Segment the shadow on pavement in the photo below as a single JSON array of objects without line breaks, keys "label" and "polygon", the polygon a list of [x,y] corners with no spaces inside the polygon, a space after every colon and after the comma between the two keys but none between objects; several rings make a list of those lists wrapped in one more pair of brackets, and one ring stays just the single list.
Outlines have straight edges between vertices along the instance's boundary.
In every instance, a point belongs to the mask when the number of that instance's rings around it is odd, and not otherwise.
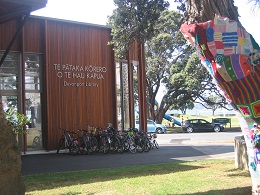
[{"label": "shadow on pavement", "polygon": [[211,158],[211,155],[222,154],[232,152],[234,152],[234,146],[169,146],[162,145],[159,149],[153,149],[149,152],[137,153],[133,154],[128,152],[129,153],[117,154],[104,154],[82,155],[72,156],[64,153],[58,154],[55,153],[47,154],[22,155],[22,175],[28,175],[44,173],[66,172],[73,171],[91,170],[96,169],[112,168],[116,168],[126,166],[130,166],[152,164],[164,163],[180,161],[185,161],[198,160],[202,159]]}]

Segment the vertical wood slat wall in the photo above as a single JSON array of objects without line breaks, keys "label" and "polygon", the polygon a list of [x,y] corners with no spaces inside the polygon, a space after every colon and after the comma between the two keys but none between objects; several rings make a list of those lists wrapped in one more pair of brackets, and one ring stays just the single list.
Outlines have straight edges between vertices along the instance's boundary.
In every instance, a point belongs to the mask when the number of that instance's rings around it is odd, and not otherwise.
[{"label": "vertical wood slat wall", "polygon": [[[59,127],[74,131],[78,129],[84,129],[88,125],[96,127],[106,127],[108,123],[112,123],[115,127],[117,125],[116,80],[116,75],[114,53],[112,47],[107,44],[111,39],[111,29],[107,27],[90,25],[59,20],[50,19],[38,17],[30,17],[24,28],[24,44],[25,52],[43,54],[44,59],[43,72],[42,104],[43,114],[43,136],[44,146],[46,150],[56,149],[60,137],[62,133],[59,129]],[[0,40],[5,40],[0,42],[0,50],[5,50],[12,36],[8,36],[14,33],[17,27],[15,22],[10,22],[6,25],[0,25]],[[79,71],[69,69],[63,70],[62,65],[72,65],[82,69]],[[15,42],[11,51],[17,51],[19,47],[19,40]],[[93,67],[100,68],[106,72],[99,72],[87,67]],[[60,64],[60,70],[55,69],[55,64]],[[84,83],[84,86],[73,86],[73,82],[75,85]],[[93,78],[93,73],[97,74],[97,78]],[[90,83],[96,86],[85,86]],[[81,78],[76,78],[78,77],[73,75],[78,74]],[[70,72],[70,78],[66,77]]]}]

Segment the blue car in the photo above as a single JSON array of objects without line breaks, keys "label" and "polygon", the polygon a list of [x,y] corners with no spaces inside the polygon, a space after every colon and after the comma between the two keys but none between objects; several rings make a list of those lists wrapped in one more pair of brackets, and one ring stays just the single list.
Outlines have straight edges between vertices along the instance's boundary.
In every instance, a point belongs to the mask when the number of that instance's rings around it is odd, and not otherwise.
[{"label": "blue car", "polygon": [[[159,134],[164,133],[166,133],[166,129],[167,130],[165,125],[157,124],[152,120],[148,119],[147,120],[147,132],[154,132]],[[139,120],[136,120],[135,123],[135,129],[136,127],[139,131]]]}]

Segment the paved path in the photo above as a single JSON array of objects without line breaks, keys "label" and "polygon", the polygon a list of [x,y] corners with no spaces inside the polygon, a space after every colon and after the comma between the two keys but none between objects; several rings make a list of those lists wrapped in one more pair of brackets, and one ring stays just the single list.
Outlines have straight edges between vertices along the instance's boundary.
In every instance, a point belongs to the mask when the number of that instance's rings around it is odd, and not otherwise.
[{"label": "paved path", "polygon": [[49,152],[43,152],[37,151],[37,154],[29,153],[26,155],[22,155],[22,175],[27,175],[43,173],[48,173],[70,171],[76,171],[97,169],[139,165],[163,163],[178,161],[188,161],[211,158],[234,159],[234,144],[224,140],[214,143],[210,141],[193,141],[189,143],[189,138],[184,138],[177,135],[159,135],[158,137],[159,149],[153,149],[146,153],[145,152],[141,153],[105,154],[83,155],[72,156],[64,153],[56,154],[55,151]]}]

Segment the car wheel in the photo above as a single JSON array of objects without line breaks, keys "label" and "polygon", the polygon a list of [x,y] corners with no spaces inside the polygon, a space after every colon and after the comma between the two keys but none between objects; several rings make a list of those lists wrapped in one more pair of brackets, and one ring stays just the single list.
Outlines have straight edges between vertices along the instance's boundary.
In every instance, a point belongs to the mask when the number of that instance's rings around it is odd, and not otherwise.
[{"label": "car wheel", "polygon": [[217,125],[212,129],[216,132],[220,132],[221,130],[220,126]]},{"label": "car wheel", "polygon": [[189,133],[191,133],[195,130],[191,127],[187,127],[187,132]]},{"label": "car wheel", "polygon": [[164,132],[163,131],[161,128],[157,128],[156,131],[159,135],[160,134]]}]

